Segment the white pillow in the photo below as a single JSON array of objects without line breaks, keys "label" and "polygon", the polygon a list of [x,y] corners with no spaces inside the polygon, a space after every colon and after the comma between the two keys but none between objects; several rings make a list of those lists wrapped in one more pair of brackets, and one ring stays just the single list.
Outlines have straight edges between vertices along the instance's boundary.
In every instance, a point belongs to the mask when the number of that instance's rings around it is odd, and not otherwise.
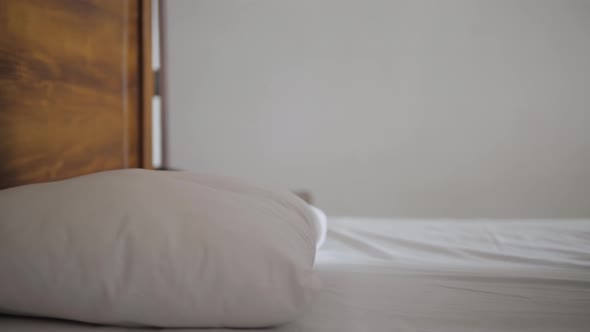
[{"label": "white pillow", "polygon": [[15,314],[51,317],[112,325],[170,327],[264,327],[287,322],[298,316],[318,282],[312,268],[315,256],[316,218],[307,204],[292,194],[250,185],[235,179],[198,175],[188,173],[139,170],[120,170],[94,174],[63,181],[19,187],[0,191],[0,312]]},{"label": "white pillow", "polygon": [[314,206],[310,205],[309,207],[314,215],[314,224],[316,228],[316,249],[321,248],[324,243],[326,239],[327,231],[327,217],[325,213],[320,209]]}]

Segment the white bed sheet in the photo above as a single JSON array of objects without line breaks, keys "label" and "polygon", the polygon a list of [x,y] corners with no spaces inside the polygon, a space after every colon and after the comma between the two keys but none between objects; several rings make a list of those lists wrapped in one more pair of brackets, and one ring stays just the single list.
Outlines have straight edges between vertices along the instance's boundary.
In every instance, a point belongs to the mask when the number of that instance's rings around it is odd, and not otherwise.
[{"label": "white bed sheet", "polygon": [[[323,281],[323,288],[302,318],[295,322],[269,331],[451,331],[455,332],[528,331],[590,331],[590,220],[399,220],[348,218],[330,218],[327,242],[317,255],[316,266]],[[47,320],[0,317],[0,331],[28,332],[145,331],[140,329],[109,328]]]}]

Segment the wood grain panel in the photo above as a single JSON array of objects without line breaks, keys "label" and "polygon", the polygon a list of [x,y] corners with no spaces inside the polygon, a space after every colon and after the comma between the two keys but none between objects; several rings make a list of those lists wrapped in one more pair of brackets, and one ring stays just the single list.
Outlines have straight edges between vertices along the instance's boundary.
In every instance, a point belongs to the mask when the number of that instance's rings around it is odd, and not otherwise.
[{"label": "wood grain panel", "polygon": [[142,151],[150,142],[142,142],[143,114],[140,99],[142,84],[141,78],[140,45],[142,34],[140,29],[141,3],[136,0],[48,0],[1,0],[0,5],[0,188],[24,184],[62,179],[103,170],[143,166]]}]

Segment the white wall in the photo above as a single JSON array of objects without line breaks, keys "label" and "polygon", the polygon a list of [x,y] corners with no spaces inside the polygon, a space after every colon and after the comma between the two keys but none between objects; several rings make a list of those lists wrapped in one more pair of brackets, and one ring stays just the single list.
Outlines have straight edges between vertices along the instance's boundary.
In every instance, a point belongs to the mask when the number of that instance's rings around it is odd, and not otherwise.
[{"label": "white wall", "polygon": [[167,49],[170,167],[241,176],[294,188],[308,188],[314,193],[317,203],[332,215],[435,217],[590,217],[590,1],[482,0],[387,1],[299,0],[203,1],[167,1]]}]

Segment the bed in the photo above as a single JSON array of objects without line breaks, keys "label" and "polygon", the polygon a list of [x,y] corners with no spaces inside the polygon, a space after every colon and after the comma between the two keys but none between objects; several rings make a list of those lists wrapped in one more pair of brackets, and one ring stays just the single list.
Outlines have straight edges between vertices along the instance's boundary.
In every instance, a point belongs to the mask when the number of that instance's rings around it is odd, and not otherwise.
[{"label": "bed", "polygon": [[[409,220],[350,218],[330,218],[327,240],[317,256],[316,265],[324,285],[303,316],[295,322],[271,329],[271,331],[534,331],[587,331],[590,327],[590,220]],[[147,331],[151,330],[104,327],[61,321],[3,316],[0,320],[0,330],[25,332],[42,331]]]},{"label": "bed", "polygon": [[[302,316],[292,323],[265,330],[272,331],[590,331],[590,220],[414,220],[331,217],[328,221],[327,241],[317,254],[315,266],[324,284]],[[0,2],[0,107],[0,188],[57,180],[107,170],[125,168],[151,168],[150,100],[152,88],[149,47],[149,7],[146,1],[26,1],[9,0]],[[57,320],[0,315],[0,331],[28,332],[119,331],[153,331],[149,329],[110,327]],[[49,30],[63,38],[45,39],[42,34]]]}]

